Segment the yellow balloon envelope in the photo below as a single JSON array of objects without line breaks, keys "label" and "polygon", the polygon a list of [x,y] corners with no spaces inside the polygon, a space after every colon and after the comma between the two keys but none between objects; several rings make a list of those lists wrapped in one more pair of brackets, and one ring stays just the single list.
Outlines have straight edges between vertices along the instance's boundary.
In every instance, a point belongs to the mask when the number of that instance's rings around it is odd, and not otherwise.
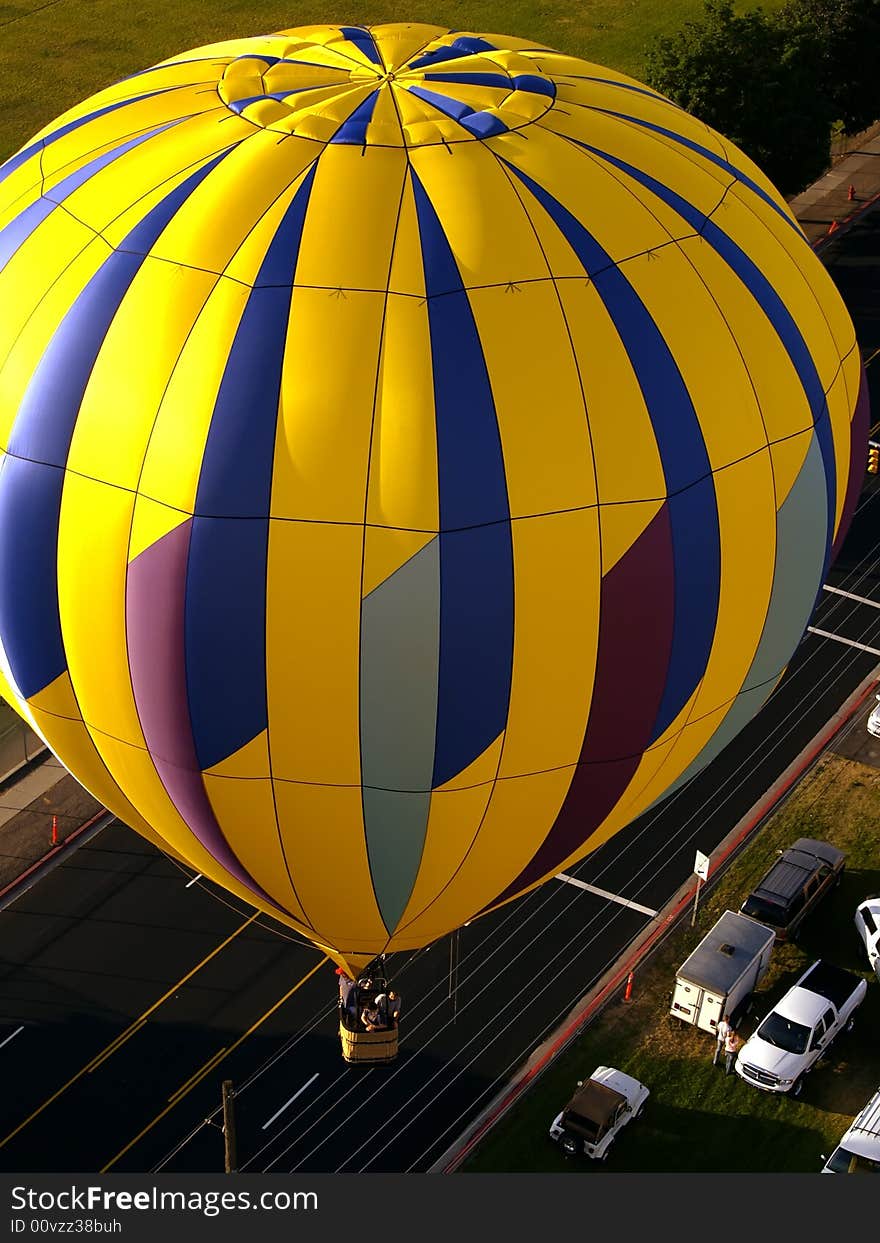
[{"label": "yellow balloon envelope", "polygon": [[0,169],[0,687],[80,781],[130,826],[234,893],[303,933],[355,971],[378,953],[421,946],[568,867],[713,758],[759,709],[790,660],[853,508],[862,470],[868,405],[853,324],[781,196],[742,152],[669,101],[622,75],[519,39],[394,24],[370,29],[321,25],[199,48],[122,81],[57,119]]}]

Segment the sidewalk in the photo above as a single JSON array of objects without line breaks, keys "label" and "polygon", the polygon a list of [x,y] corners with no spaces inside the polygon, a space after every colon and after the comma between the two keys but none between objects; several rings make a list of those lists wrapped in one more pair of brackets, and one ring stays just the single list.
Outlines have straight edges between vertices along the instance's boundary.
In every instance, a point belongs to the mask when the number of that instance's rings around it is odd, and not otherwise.
[{"label": "sidewalk", "polygon": [[[880,121],[861,134],[855,149],[837,159],[827,173],[804,191],[789,200],[789,206],[813,246],[820,250],[823,241],[837,233],[838,229],[872,205],[880,193]],[[855,196],[851,201],[847,195],[851,185]]]},{"label": "sidewalk", "polygon": [[4,890],[52,851],[54,817],[56,843],[61,843],[82,825],[103,810],[102,805],[84,790],[52,754],[22,776],[0,784],[0,890]]}]

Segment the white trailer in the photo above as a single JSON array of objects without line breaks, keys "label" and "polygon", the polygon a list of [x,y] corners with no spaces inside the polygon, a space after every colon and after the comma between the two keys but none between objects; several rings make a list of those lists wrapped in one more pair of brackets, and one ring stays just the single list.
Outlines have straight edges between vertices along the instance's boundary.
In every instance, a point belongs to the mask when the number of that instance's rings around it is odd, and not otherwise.
[{"label": "white trailer", "polygon": [[681,1020],[714,1034],[717,1024],[725,1013],[733,1015],[766,974],[775,937],[774,930],[743,914],[726,911],[694,950],[677,972],[670,1013]]}]

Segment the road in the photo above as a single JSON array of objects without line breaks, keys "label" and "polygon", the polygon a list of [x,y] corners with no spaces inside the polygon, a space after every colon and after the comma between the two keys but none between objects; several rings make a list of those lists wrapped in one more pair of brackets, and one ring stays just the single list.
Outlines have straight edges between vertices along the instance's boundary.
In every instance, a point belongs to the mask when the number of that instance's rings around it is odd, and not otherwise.
[{"label": "road", "polygon": [[[159,854],[121,824],[107,828],[1,914],[3,954],[0,964],[0,1056],[5,1073],[0,1142],[0,1169],[11,1171],[218,1171],[224,1159],[218,1111],[222,1080],[235,1083],[239,1168],[247,1172],[424,1171],[633,940],[691,872],[696,848],[709,855],[879,661],[875,653],[808,633],[781,686],[760,715],[702,775],[596,852],[571,873],[580,885],[555,881],[428,949],[389,961],[405,1005],[399,1060],[384,1067],[346,1067],[338,1053],[333,966],[268,918],[258,917]],[[868,476],[853,528],[827,584],[851,595],[822,592],[812,626],[880,650],[880,593],[880,483]],[[880,210],[837,242],[827,261],[853,313],[866,359],[880,349]],[[874,409],[880,413],[880,361],[868,368]]]}]

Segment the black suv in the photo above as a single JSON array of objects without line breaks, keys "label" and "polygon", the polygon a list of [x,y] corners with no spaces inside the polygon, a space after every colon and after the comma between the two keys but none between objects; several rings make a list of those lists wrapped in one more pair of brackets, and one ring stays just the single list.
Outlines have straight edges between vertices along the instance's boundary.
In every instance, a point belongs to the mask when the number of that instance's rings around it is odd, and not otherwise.
[{"label": "black suv", "polygon": [[802,838],[785,850],[741,905],[740,912],[774,928],[777,941],[793,938],[802,922],[824,895],[839,882],[844,866],[845,854],[826,842]]}]

